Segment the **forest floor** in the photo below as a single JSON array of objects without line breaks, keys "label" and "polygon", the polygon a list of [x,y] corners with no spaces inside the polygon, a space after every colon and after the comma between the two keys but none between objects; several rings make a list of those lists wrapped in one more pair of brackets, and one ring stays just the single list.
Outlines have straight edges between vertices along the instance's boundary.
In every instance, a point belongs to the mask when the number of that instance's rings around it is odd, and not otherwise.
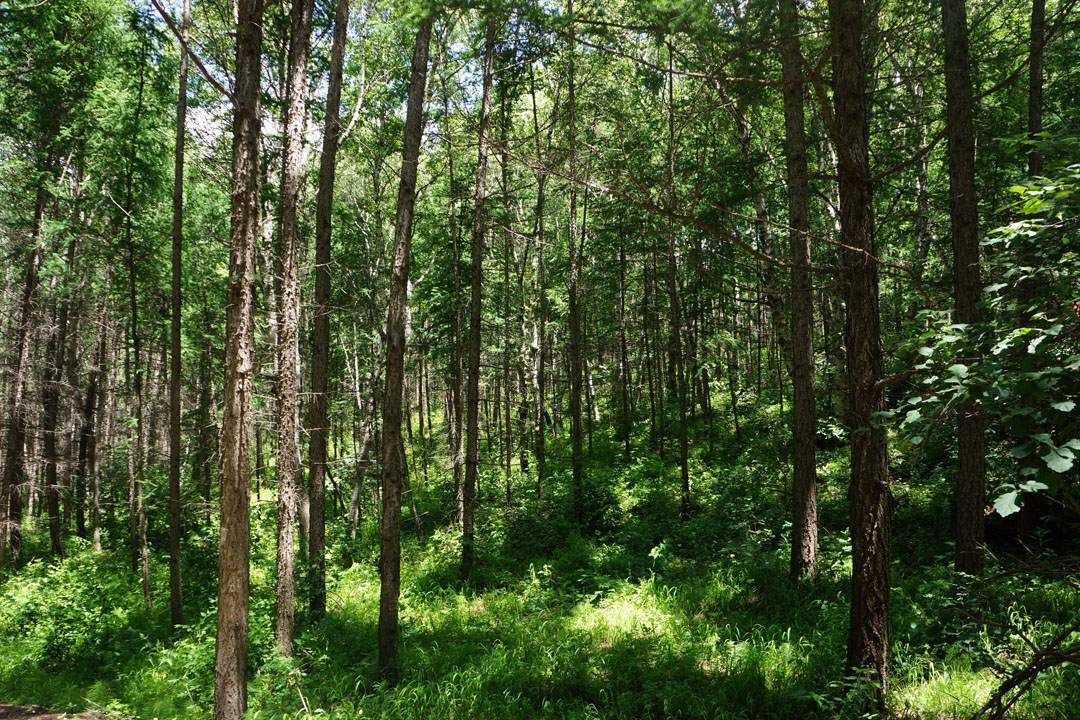
[{"label": "forest floor", "polygon": [[38,706],[17,706],[0,704],[0,720],[103,720],[106,716],[93,711],[75,715],[64,711],[54,711]]},{"label": "forest floor", "polygon": [[[536,507],[534,474],[513,474],[514,504],[506,509],[502,470],[495,461],[484,467],[480,485],[476,571],[469,585],[458,580],[459,539],[445,516],[452,492],[437,439],[425,458],[414,445],[411,466],[424,526],[421,544],[408,515],[403,523],[401,685],[390,689],[375,672],[375,636],[378,611],[377,533],[369,511],[354,541],[338,520],[330,525],[329,615],[316,624],[299,615],[295,658],[281,659],[273,652],[274,500],[266,487],[253,506],[249,718],[267,718],[627,718],[790,718],[859,716],[859,685],[843,679],[851,561],[847,529],[847,451],[837,443],[819,453],[821,505],[820,577],[793,585],[788,579],[789,485],[787,418],[774,404],[746,408],[741,442],[724,428],[711,451],[703,427],[695,425],[692,457],[694,511],[688,520],[678,520],[678,467],[650,453],[625,461],[614,437],[597,429],[586,482],[587,510],[583,526],[571,521],[565,447],[553,442],[544,505]],[[189,526],[183,559],[187,626],[169,630],[164,473],[156,470],[149,483],[154,607],[147,611],[123,541],[127,527],[122,504],[106,527],[106,553],[95,553],[74,537],[65,561],[49,559],[47,532],[27,532],[25,557],[13,574],[0,575],[0,700],[81,711],[93,706],[118,717],[206,719],[212,698],[217,548],[215,527]],[[1025,640],[1002,626],[1015,625],[1036,642],[1052,635],[1080,612],[1080,598],[1067,579],[1011,572],[1026,561],[998,550],[984,583],[954,576],[952,568],[949,448],[927,448],[915,473],[897,459],[893,480],[898,504],[894,535],[891,718],[967,718],[994,691],[1004,670],[1026,658]],[[1061,667],[1045,674],[1011,714],[1017,718],[1079,718],[1080,671]],[[1038,557],[1080,556],[1076,549],[1038,537],[1028,545]],[[123,474],[107,483],[123,489]],[[297,596],[307,594],[302,571]]]}]

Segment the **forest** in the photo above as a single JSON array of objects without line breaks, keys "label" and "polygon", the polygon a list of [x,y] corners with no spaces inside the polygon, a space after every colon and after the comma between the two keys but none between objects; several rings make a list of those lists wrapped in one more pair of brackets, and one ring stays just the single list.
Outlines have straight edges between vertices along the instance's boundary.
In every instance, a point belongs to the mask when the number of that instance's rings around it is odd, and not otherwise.
[{"label": "forest", "polygon": [[0,0],[0,717],[171,718],[1080,718],[1080,10],[1074,0],[353,0],[111,0]]}]

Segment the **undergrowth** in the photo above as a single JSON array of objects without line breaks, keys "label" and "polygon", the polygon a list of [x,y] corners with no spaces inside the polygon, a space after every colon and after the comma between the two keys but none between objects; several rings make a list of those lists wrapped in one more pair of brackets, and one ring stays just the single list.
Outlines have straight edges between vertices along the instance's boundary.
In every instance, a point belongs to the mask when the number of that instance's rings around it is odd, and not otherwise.
[{"label": "undergrowth", "polygon": [[[505,508],[501,471],[489,467],[481,480],[476,573],[467,586],[458,581],[459,537],[443,522],[450,495],[435,445],[430,447],[428,480],[413,477],[424,522],[424,537],[416,538],[410,517],[404,521],[401,611],[401,683],[393,689],[380,680],[374,666],[378,609],[377,534],[369,517],[353,541],[339,524],[331,527],[329,615],[315,624],[301,614],[294,658],[282,660],[272,651],[274,502],[266,493],[254,504],[249,714],[250,718],[789,718],[858,716],[864,705],[859,682],[843,679],[851,560],[847,526],[845,449],[821,450],[821,577],[793,585],[788,579],[788,472],[785,422],[776,406],[760,405],[743,419],[744,445],[723,437],[709,459],[701,422],[692,455],[694,509],[689,520],[678,520],[678,470],[652,453],[624,463],[616,439],[598,428],[587,476],[588,517],[582,527],[569,520],[568,469],[554,461],[542,505],[535,502],[534,476],[513,476],[514,504]],[[3,576],[0,588],[0,700],[75,710],[94,708],[138,718],[206,718],[212,705],[216,540],[214,528],[188,526],[183,565],[188,624],[174,632],[168,627],[166,554],[162,543],[152,554],[153,606],[147,610],[126,549],[95,553],[74,537],[65,560],[49,560],[45,537],[28,527],[26,561]],[[1046,637],[1080,611],[1080,600],[1065,582],[1017,574],[985,585],[952,576],[948,481],[934,466],[896,476],[892,664],[887,715],[900,718],[966,718],[991,694],[1000,673],[1026,651],[1019,637],[977,619],[1005,617],[1035,637]],[[1018,718],[1076,717],[1080,685],[1075,668],[1048,672],[1014,711]],[[1008,566],[992,560],[991,575]]]}]

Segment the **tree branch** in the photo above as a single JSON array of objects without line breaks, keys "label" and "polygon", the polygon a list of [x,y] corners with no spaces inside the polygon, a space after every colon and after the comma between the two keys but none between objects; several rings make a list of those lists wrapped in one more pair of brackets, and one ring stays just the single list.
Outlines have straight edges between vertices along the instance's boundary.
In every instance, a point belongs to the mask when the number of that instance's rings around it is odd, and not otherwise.
[{"label": "tree branch", "polygon": [[208,71],[197,55],[192,52],[188,44],[177,27],[170,14],[165,11],[159,0],[151,0],[151,2],[187,54],[198,68],[205,79],[217,90],[228,99],[235,108],[238,104],[233,94],[217,81]]}]

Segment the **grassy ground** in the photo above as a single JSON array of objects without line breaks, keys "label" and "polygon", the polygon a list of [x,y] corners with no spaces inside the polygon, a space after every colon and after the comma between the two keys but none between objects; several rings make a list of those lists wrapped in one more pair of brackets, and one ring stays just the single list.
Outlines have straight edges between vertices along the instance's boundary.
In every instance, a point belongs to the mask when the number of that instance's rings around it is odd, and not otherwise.
[{"label": "grassy ground", "polygon": [[[273,567],[273,501],[265,490],[254,517],[250,717],[523,718],[790,718],[856,716],[859,691],[842,682],[851,553],[846,533],[846,461],[842,448],[822,453],[821,578],[794,586],[787,579],[787,507],[786,422],[775,407],[760,407],[746,423],[742,446],[726,436],[709,462],[704,441],[693,452],[695,513],[687,522],[677,520],[678,471],[651,455],[623,464],[613,439],[598,431],[587,483],[589,515],[585,530],[567,520],[568,471],[558,459],[539,515],[532,477],[514,476],[515,506],[504,509],[501,471],[486,467],[481,488],[477,572],[467,587],[457,580],[458,538],[442,523],[448,492],[444,468],[432,458],[428,481],[415,479],[426,530],[422,546],[411,532],[404,540],[401,684],[392,690],[378,680],[374,665],[378,593],[376,534],[370,517],[351,544],[338,524],[331,527],[330,615],[317,625],[301,620],[295,658],[283,661],[272,653]],[[69,558],[58,563],[44,558],[45,537],[30,535],[27,564],[0,579],[0,701],[79,709],[99,707],[139,718],[206,718],[212,697],[216,538],[212,529],[193,530],[183,548],[188,626],[173,634],[168,629],[166,557],[161,547],[153,555],[154,608],[146,611],[126,550],[94,554],[73,539]],[[1042,638],[1080,611],[1080,598],[1066,583],[1018,576],[976,586],[955,582],[950,567],[950,509],[946,479],[924,472],[919,480],[898,476],[893,593],[893,668],[888,714],[906,718],[967,717],[996,685],[995,669],[1022,658],[1023,643],[1006,631],[972,624],[972,615],[1009,621]],[[1074,668],[1048,673],[1016,710],[1016,718],[1079,717],[1080,680]]]}]

